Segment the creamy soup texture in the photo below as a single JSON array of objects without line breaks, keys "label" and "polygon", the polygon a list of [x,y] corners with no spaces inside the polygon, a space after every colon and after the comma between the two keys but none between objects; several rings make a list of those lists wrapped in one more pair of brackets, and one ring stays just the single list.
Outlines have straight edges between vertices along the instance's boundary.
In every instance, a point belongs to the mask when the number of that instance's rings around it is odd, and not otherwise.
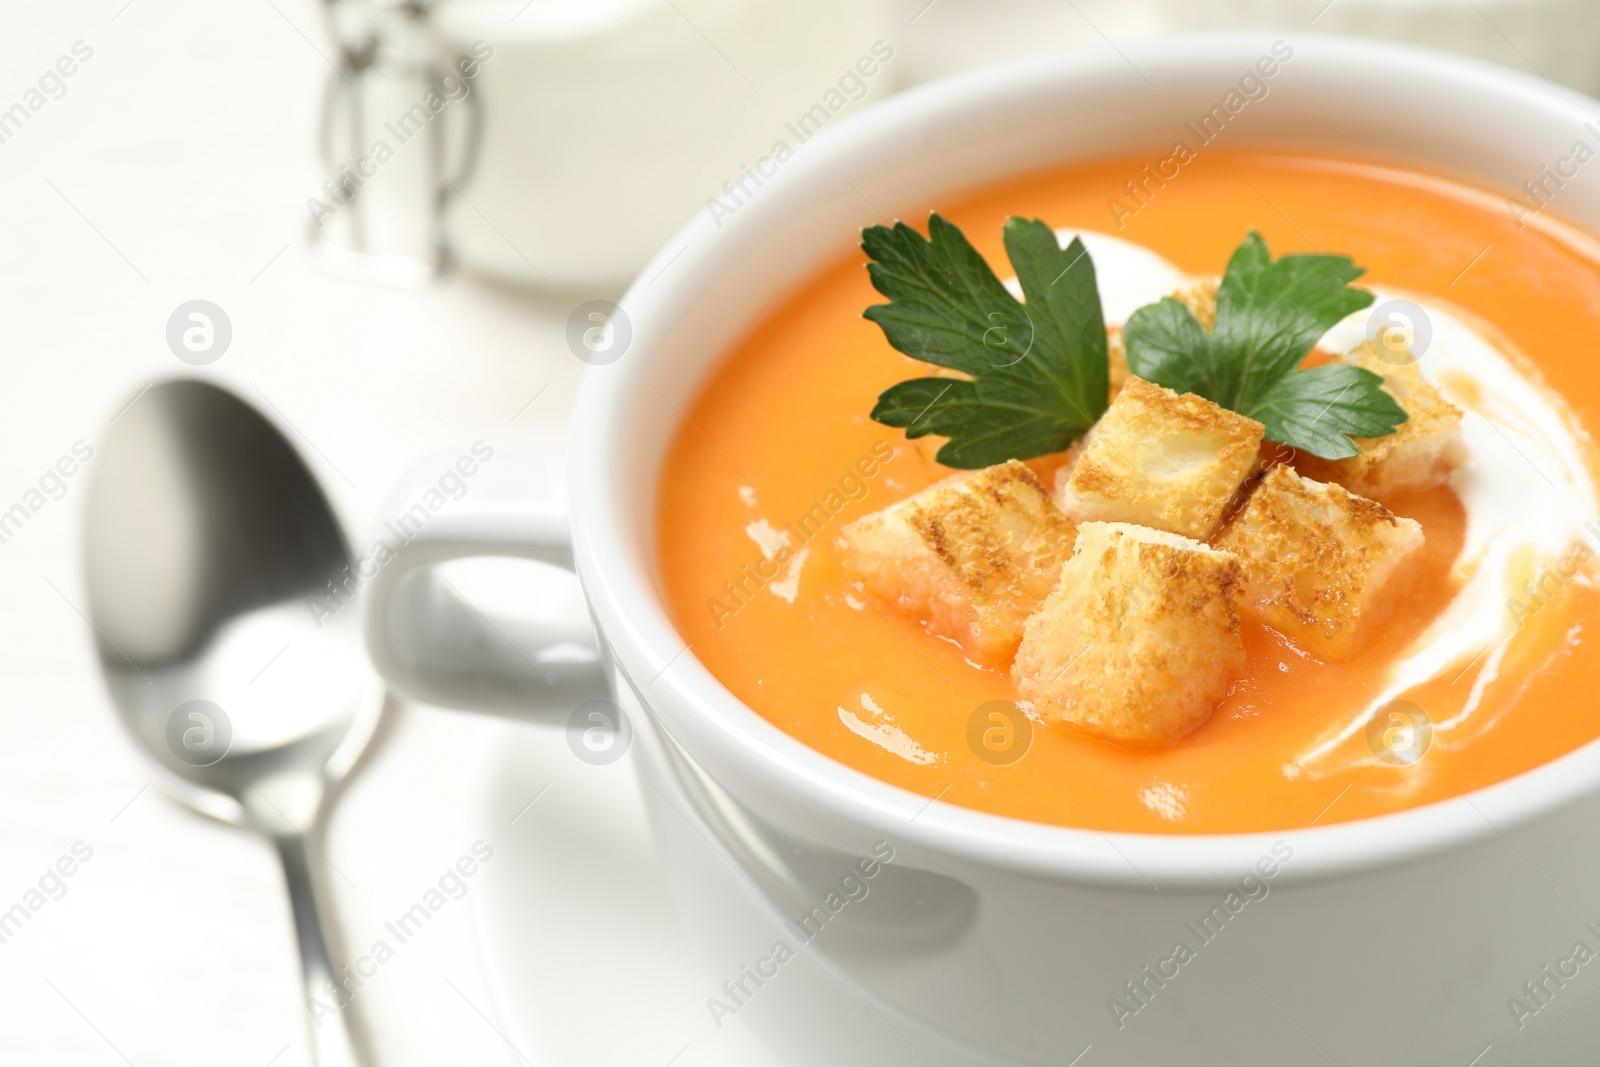
[{"label": "creamy soup texture", "polygon": [[1017,697],[1008,673],[974,664],[960,647],[861,597],[841,575],[833,542],[843,524],[909,496],[948,474],[927,448],[868,418],[877,392],[919,370],[859,314],[878,299],[847,233],[838,261],[767,316],[732,350],[692,404],[666,459],[658,512],[663,591],[690,649],[741,700],[803,742],[869,775],[950,803],[1036,821],[1106,830],[1181,833],[1263,830],[1339,822],[1441,800],[1529,769],[1600,736],[1600,713],[1586,697],[1600,685],[1600,661],[1589,648],[1600,605],[1590,575],[1599,538],[1592,444],[1585,429],[1600,412],[1600,369],[1588,351],[1600,333],[1600,245],[1556,221],[1514,219],[1500,197],[1435,178],[1352,161],[1213,152],[1199,158],[1118,230],[1106,205],[1138,163],[1114,161],[1031,175],[936,208],[961,228],[1004,277],[1001,225],[1008,214],[1042,218],[1084,241],[1095,263],[1108,325],[1197,275],[1218,274],[1247,230],[1259,229],[1276,253],[1330,251],[1354,257],[1377,301],[1332,329],[1319,348],[1345,352],[1384,325],[1369,321],[1408,304],[1421,310],[1420,369],[1462,412],[1467,459],[1447,486],[1383,501],[1423,526],[1428,541],[1389,591],[1387,609],[1352,657],[1329,663],[1278,630],[1246,620],[1247,669],[1206,724],[1169,748],[1135,749],[1024,721],[1032,740],[1003,758],[973,742],[974,713]]}]

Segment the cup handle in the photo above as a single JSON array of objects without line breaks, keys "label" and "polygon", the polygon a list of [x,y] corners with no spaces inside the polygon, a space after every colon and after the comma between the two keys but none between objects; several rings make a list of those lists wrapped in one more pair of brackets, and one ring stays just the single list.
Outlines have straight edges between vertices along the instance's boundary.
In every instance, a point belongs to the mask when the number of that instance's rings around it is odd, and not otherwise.
[{"label": "cup handle", "polygon": [[397,487],[367,553],[358,562],[356,580],[365,583],[365,635],[370,658],[393,689],[410,698],[439,705],[532,718],[562,716],[584,700],[610,696],[606,657],[589,618],[497,616],[472,604],[437,568],[453,558],[500,556],[526,559],[574,570],[562,465],[553,460],[500,454],[485,448],[490,458],[478,455],[419,463]]}]

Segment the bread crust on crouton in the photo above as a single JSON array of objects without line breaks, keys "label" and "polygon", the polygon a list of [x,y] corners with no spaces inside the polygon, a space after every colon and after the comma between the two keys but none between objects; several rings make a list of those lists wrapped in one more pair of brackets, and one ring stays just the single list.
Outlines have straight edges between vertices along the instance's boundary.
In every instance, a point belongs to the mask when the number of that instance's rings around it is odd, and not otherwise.
[{"label": "bread crust on crouton", "polygon": [[1028,622],[1012,671],[1018,690],[1042,718],[1118,742],[1153,745],[1172,743],[1204,721],[1245,666],[1237,599],[1241,572],[1237,558],[1188,538],[1128,524],[1090,522],[1080,525],[1075,553],[1064,566],[1058,588]]},{"label": "bread crust on crouton", "polygon": [[1109,400],[1113,401],[1131,375],[1131,371],[1127,362],[1122,326],[1114,325],[1107,328],[1107,338]]},{"label": "bread crust on crouton", "polygon": [[[1214,328],[1217,295],[1221,278],[1214,276],[1197,277],[1169,295],[1185,305],[1208,332]],[[1131,374],[1127,359],[1122,325],[1111,325],[1107,331],[1109,395],[1113,400]]]},{"label": "bread crust on crouton", "polygon": [[954,477],[844,527],[839,538],[840,560],[847,574],[859,581],[873,599],[919,618],[935,634],[957,641],[979,662],[1002,666],[1014,652],[1027,618],[1050,593],[1074,544],[1075,524],[1055,507],[1037,476],[1022,462],[1010,461],[973,474]]},{"label": "bread crust on crouton", "polygon": [[1185,285],[1172,293],[1172,297],[1185,305],[1204,328],[1210,333],[1214,328],[1218,294],[1222,278],[1218,276],[1202,276],[1193,279]]},{"label": "bread crust on crouton", "polygon": [[1460,432],[1463,412],[1445,399],[1440,391],[1423,377],[1417,364],[1394,365],[1382,359],[1365,343],[1342,357],[1342,361],[1379,374],[1384,378],[1383,389],[1399,403],[1409,417],[1390,434],[1376,438],[1352,438],[1360,454],[1346,459],[1328,460],[1306,454],[1295,464],[1305,475],[1320,481],[1336,482],[1353,492],[1382,500],[1402,492],[1425,489],[1444,484],[1465,459],[1466,451]]},{"label": "bread crust on crouton", "polygon": [[1263,434],[1263,425],[1193,394],[1180,394],[1132,376],[1086,439],[1084,450],[1057,491],[1056,505],[1077,521],[1128,522],[1203,540],[1210,535],[1224,516],[1235,493],[1256,462]]},{"label": "bread crust on crouton", "polygon": [[1274,467],[1261,481],[1240,514],[1216,540],[1217,547],[1236,554],[1243,565],[1245,604],[1251,611],[1301,644],[1307,644],[1328,659],[1349,655],[1366,626],[1384,616],[1390,605],[1385,589],[1398,566],[1424,543],[1423,529],[1414,520],[1398,517],[1375,501],[1353,494],[1338,484],[1307,480],[1287,465]]}]

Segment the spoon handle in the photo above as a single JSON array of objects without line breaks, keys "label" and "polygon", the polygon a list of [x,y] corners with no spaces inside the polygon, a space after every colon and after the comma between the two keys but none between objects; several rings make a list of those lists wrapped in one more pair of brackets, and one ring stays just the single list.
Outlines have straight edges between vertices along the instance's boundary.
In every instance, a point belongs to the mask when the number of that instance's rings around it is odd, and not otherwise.
[{"label": "spoon handle", "polygon": [[329,927],[320,908],[312,874],[312,847],[302,833],[274,834],[289,892],[302,967],[314,1063],[320,1067],[364,1067],[369,1061],[362,1049],[350,1001],[355,991],[348,985],[341,986],[330,948]]}]

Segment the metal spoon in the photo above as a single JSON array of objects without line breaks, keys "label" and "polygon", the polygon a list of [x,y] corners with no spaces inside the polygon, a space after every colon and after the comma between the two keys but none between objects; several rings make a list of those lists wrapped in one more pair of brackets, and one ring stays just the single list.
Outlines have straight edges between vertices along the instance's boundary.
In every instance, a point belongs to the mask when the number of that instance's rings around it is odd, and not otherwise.
[{"label": "metal spoon", "polygon": [[363,656],[356,609],[333,609],[353,592],[350,552],[326,499],[292,446],[255,410],[229,393],[199,381],[177,380],[151,386],[114,420],[98,455],[86,508],[84,542],[89,615],[111,696],[127,728],[155,760],[165,790],[194,809],[271,837],[283,862],[299,944],[316,1062],[326,1067],[352,1067],[366,1061],[331,952],[330,926],[319,911],[316,873],[323,858],[307,835],[319,826],[329,789],[348,773],[378,725],[385,693]]}]

